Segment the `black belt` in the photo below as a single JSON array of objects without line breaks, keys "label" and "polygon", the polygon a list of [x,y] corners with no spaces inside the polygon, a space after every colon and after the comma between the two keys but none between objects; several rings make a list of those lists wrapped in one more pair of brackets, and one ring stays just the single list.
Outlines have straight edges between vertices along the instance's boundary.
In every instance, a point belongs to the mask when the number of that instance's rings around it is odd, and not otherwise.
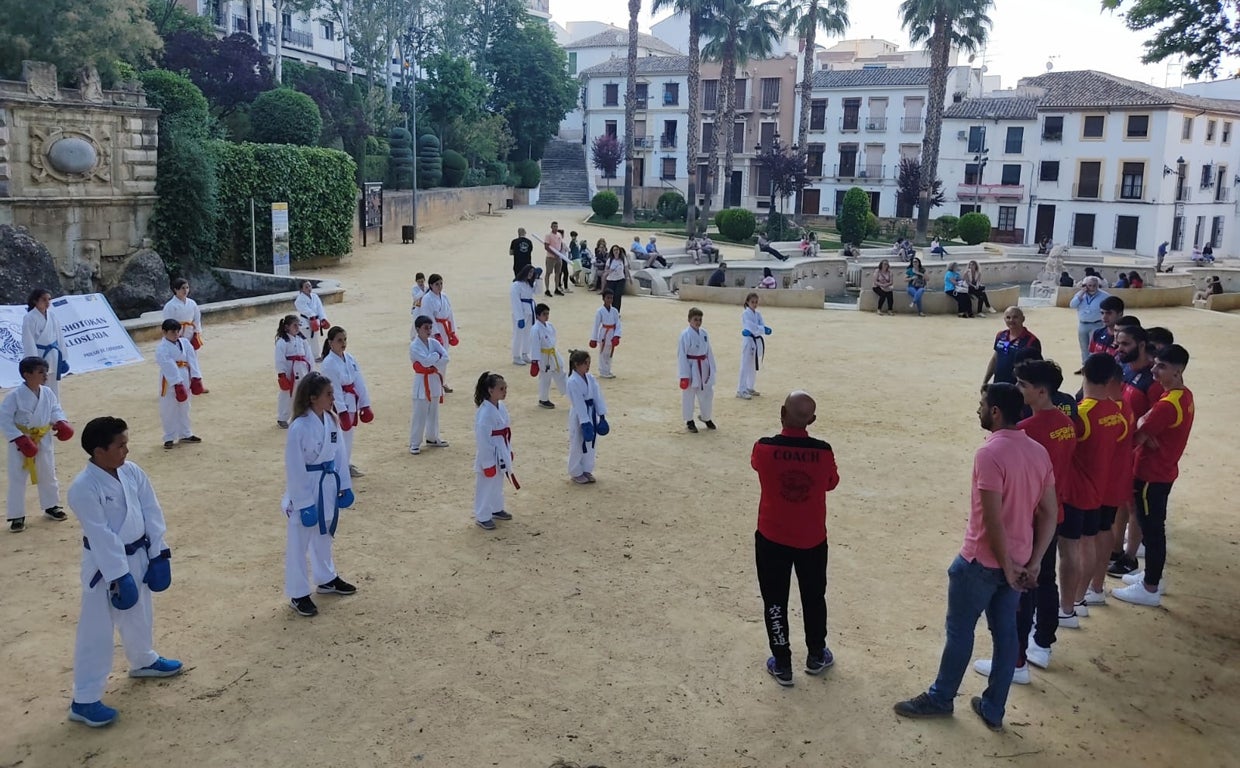
[{"label": "black belt", "polygon": [[[141,550],[149,550],[150,542],[148,535],[143,535],[141,538],[124,546],[125,554],[130,556]],[[102,579],[102,575],[101,571],[97,571],[87,587],[92,588]],[[88,537],[82,536],[83,545],[86,550],[90,550],[91,548]]]}]

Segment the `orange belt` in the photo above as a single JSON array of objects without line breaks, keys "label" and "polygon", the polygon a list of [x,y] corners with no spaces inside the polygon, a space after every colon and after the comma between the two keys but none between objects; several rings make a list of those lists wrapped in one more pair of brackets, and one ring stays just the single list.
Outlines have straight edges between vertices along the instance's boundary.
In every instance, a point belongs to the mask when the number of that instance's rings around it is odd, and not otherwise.
[{"label": "orange belt", "polygon": [[[600,340],[600,345],[604,345],[604,349],[606,349],[606,342],[614,335],[614,331],[617,326],[614,324],[610,325],[604,324],[599,325],[603,330],[602,337]],[[608,354],[610,357],[611,353],[609,350]]]},{"label": "orange belt", "polygon": [[707,382],[707,377],[705,369],[703,367],[703,361],[708,359],[708,355],[686,355],[687,358],[696,362],[698,367],[700,383],[701,381],[700,389],[704,389]]},{"label": "orange belt", "polygon": [[[506,444],[509,448],[509,453],[511,457],[510,443],[511,439],[511,429],[506,427],[498,430],[492,430],[491,437],[500,436],[504,438]],[[520,486],[515,474],[509,468],[505,468],[505,473],[514,486],[514,489],[519,490]]]},{"label": "orange belt", "polygon": [[[425,366],[419,362],[413,362],[413,369],[416,373],[423,376],[424,392],[428,401],[432,400],[431,390],[429,384],[429,375],[434,374],[439,375],[442,388],[443,379],[442,375],[435,366]],[[439,403],[444,402],[442,393],[439,398]]]},{"label": "orange belt", "polygon": [[[161,397],[165,395],[167,391],[168,380],[161,376],[161,386],[160,395]],[[178,368],[188,368],[188,362],[179,360],[175,363]]]}]

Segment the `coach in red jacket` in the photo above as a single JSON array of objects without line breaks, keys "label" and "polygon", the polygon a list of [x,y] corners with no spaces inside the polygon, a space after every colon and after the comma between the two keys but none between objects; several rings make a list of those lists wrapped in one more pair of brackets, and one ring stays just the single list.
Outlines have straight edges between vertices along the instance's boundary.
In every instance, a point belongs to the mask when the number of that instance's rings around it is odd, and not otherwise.
[{"label": "coach in red jacket", "polygon": [[766,665],[768,673],[782,686],[793,686],[791,649],[789,639],[788,604],[791,571],[795,567],[800,591],[808,653],[805,671],[818,676],[833,664],[833,655],[826,645],[826,610],[825,595],[828,548],[826,528],[826,493],[837,487],[840,478],[830,444],[808,436],[807,427],[815,421],[816,403],[806,391],[796,391],[789,394],[781,408],[781,434],[759,439],[752,448],[751,465],[759,475],[761,494],[755,544],[757,573],[764,606],[764,618],[772,655]]}]

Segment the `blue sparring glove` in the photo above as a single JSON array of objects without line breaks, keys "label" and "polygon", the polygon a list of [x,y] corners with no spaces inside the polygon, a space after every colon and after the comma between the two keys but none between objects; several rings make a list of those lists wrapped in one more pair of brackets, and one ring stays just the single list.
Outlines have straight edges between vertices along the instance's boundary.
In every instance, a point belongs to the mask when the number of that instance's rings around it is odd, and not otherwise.
[{"label": "blue sparring glove", "polygon": [[610,427],[604,416],[600,415],[596,427],[596,432],[598,436],[604,436],[609,435]]},{"label": "blue sparring glove", "polygon": [[316,505],[312,505],[298,510],[303,527],[315,527],[318,523],[318,511]]},{"label": "blue sparring glove", "polygon": [[581,430],[584,442],[594,442],[596,435],[595,427],[591,422],[581,423]]},{"label": "blue sparring glove", "polygon": [[351,489],[344,489],[338,494],[337,501],[337,509],[346,509],[352,506],[355,500],[355,496]]},{"label": "blue sparring glove", "polygon": [[171,585],[170,549],[164,549],[154,558],[150,559],[143,582],[147,584],[152,592],[163,592]]},{"label": "blue sparring glove", "polygon": [[119,610],[128,610],[137,604],[139,597],[138,587],[131,574],[127,573],[109,585],[109,592],[112,605]]},{"label": "blue sparring glove", "polygon": [[518,329],[524,329],[526,326],[526,321],[523,319],[519,319],[517,325]]},{"label": "blue sparring glove", "polygon": [[742,336],[747,338],[751,338],[754,336],[753,335],[750,330],[746,329],[742,329]]},{"label": "blue sparring glove", "polygon": [[769,335],[772,333],[772,329],[768,326],[764,326],[764,333],[765,335]]},{"label": "blue sparring glove", "polygon": [[69,373],[70,369],[68,362],[61,358],[58,363],[58,368],[57,373],[58,377],[62,377],[68,373]]}]

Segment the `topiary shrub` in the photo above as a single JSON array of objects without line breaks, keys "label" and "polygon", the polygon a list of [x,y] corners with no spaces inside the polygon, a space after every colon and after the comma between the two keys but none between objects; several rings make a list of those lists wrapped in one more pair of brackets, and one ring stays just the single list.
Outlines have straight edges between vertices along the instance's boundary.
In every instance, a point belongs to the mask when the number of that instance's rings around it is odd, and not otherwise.
[{"label": "topiary shrub", "polygon": [[486,163],[485,167],[486,179],[486,183],[491,184],[508,184],[509,171],[507,164],[502,161],[497,160]]},{"label": "topiary shrub", "polygon": [[872,239],[877,238],[881,232],[881,223],[878,217],[872,211],[868,211],[866,218],[866,234],[867,238]]},{"label": "topiary shrub", "polygon": [[141,72],[139,76],[146,94],[148,106],[161,110],[161,120],[177,117],[185,117],[191,123],[201,124],[205,130],[209,120],[209,108],[207,100],[200,89],[186,77],[177,73],[158,69]]},{"label": "topiary shrub", "polygon": [[541,179],[541,170],[537,162],[529,159],[520,161],[515,164],[514,170],[518,177],[517,187],[531,189],[539,186]]},{"label": "topiary shrub", "polygon": [[730,208],[721,210],[716,216],[715,223],[722,237],[737,242],[747,241],[753,234],[756,229],[756,219],[753,213],[744,208]]},{"label": "topiary shrub", "polygon": [[303,146],[317,146],[322,129],[322,118],[317,105],[311,97],[290,88],[279,88],[261,93],[250,106],[251,137],[256,143],[291,144]]},{"label": "topiary shrub", "polygon": [[942,240],[949,240],[956,237],[959,218],[952,215],[944,215],[937,218],[933,224],[933,232],[936,237]]},{"label": "topiary shrub", "polygon": [[465,174],[462,186],[467,187],[476,187],[485,185],[489,183],[487,176],[484,170],[477,168],[469,168]]},{"label": "topiary shrub", "polygon": [[592,198],[591,207],[595,214],[603,218],[609,218],[615,215],[621,205],[618,196],[613,192],[609,190],[604,190],[599,192]]},{"label": "topiary shrub", "polygon": [[674,222],[685,222],[687,215],[687,203],[680,191],[670,190],[661,194],[656,203],[656,214],[661,219]]},{"label": "topiary shrub", "polygon": [[991,223],[988,217],[984,214],[976,212],[970,212],[959,218],[956,229],[958,237],[969,245],[976,245],[988,239],[991,233]]},{"label": "topiary shrub", "polygon": [[430,133],[421,135],[418,139],[417,160],[417,184],[419,189],[426,189],[438,186],[442,181],[443,174],[440,142],[436,136]]},{"label": "topiary shrub", "polygon": [[870,198],[861,188],[853,187],[846,192],[836,219],[836,227],[844,244],[860,244],[865,239],[870,211]]},{"label": "topiary shrub", "polygon": [[[394,127],[389,134],[389,146],[387,164],[387,174],[379,180],[384,180],[391,189],[412,189],[415,160],[412,147],[412,136],[409,131],[401,127]],[[368,175],[366,180],[371,180]]]},{"label": "topiary shrub", "polygon": [[461,186],[468,168],[468,163],[465,157],[458,152],[450,149],[442,151],[443,183],[445,187],[456,187]]}]

